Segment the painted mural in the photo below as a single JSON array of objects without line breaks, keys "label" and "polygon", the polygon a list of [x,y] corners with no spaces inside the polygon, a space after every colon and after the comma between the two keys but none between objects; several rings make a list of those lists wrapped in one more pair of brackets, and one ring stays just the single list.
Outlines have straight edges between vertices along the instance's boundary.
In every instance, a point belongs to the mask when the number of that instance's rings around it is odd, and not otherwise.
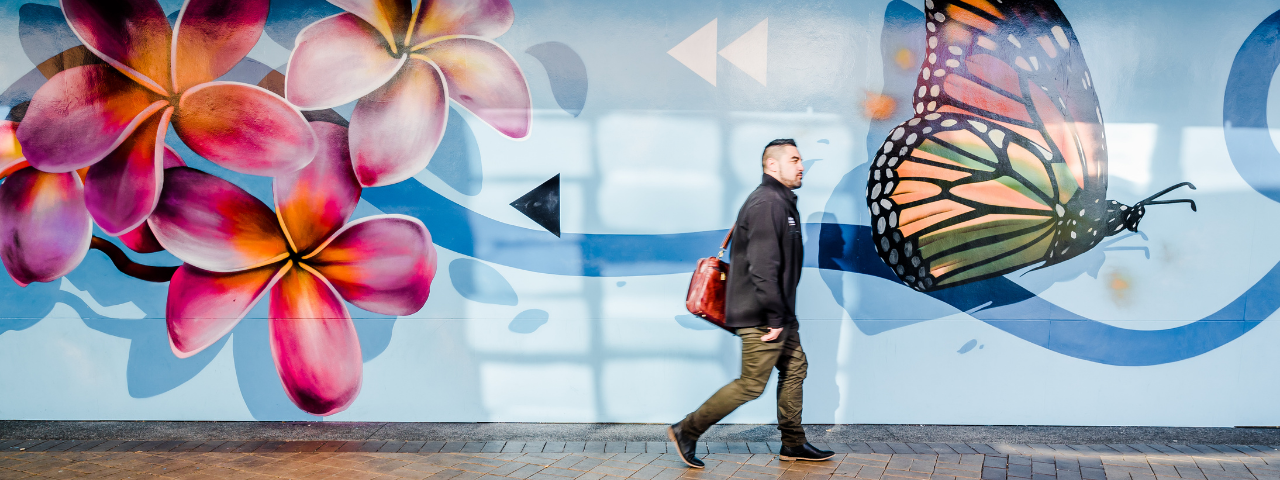
[{"label": "painted mural", "polygon": [[[0,2],[0,256],[8,277],[0,289],[0,418],[670,422],[736,373],[737,339],[681,309],[695,261],[714,252],[743,199],[759,181],[758,150],[772,138],[795,138],[806,159],[806,183],[799,193],[807,255],[798,308],[812,362],[806,423],[1277,425],[1280,418],[1266,400],[1280,393],[1274,314],[1280,309],[1280,252],[1269,245],[1280,232],[1280,107],[1280,11],[1266,1],[1170,10],[1154,2],[940,0],[827,2],[557,2],[513,0],[64,0]],[[764,401],[735,413],[728,421],[770,423],[773,406]],[[1210,39],[1169,32],[1217,31]]]},{"label": "painted mural", "polygon": [[1129,206],[1106,198],[1107,154],[1101,112],[1079,44],[1063,13],[1051,2],[1026,2],[994,5],[984,0],[950,2],[929,0],[924,11],[929,44],[913,100],[915,116],[892,131],[876,157],[867,186],[867,201],[873,217],[878,254],[908,286],[922,291],[964,284],[1011,273],[1033,264],[1045,268],[1074,258],[1110,236],[1127,230],[1135,233],[1148,205],[1187,203],[1196,211],[1194,200],[1156,200],[1178,187],[1196,187],[1185,181]]}]

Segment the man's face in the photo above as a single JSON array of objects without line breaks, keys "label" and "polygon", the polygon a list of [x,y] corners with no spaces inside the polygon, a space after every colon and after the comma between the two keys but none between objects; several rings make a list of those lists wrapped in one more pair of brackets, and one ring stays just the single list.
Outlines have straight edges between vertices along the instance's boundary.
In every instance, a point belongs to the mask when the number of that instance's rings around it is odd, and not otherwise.
[{"label": "man's face", "polygon": [[784,145],[775,149],[774,154],[765,162],[768,173],[788,188],[797,189],[801,187],[804,168],[800,154],[795,146]]}]

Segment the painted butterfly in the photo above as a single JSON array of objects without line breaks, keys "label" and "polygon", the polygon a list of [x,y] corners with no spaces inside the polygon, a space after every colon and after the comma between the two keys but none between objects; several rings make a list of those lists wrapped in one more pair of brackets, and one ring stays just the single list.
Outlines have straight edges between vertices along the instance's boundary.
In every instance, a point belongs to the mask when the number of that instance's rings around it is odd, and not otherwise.
[{"label": "painted butterfly", "polygon": [[1148,204],[1195,203],[1189,199],[1157,200],[1161,196],[1181,186],[1195,187],[1188,182],[1177,184],[1131,206],[1107,199],[1107,153],[1100,106],[1078,42],[1064,14],[1053,1],[925,0],[927,48],[913,99],[914,117],[892,130],[870,167],[866,196],[872,219],[873,242],[879,255],[906,285],[921,291],[937,290],[999,276],[1036,264],[1042,268],[1068,260],[1094,247],[1106,237],[1127,229],[1135,232]]}]

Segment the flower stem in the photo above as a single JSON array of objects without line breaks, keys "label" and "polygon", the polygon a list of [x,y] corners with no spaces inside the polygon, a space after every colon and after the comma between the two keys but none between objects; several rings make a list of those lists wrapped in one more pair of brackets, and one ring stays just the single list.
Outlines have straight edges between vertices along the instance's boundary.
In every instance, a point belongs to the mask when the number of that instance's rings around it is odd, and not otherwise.
[{"label": "flower stem", "polygon": [[178,267],[169,267],[145,265],[134,262],[117,246],[104,238],[93,236],[91,242],[90,248],[99,250],[106,254],[119,271],[134,278],[150,282],[162,283],[170,281]]}]

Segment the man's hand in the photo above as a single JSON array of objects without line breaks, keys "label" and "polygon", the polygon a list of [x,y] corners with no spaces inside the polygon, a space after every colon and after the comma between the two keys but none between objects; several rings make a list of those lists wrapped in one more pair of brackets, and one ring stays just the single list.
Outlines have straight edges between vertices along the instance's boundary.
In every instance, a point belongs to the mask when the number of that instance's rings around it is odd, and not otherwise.
[{"label": "man's hand", "polygon": [[766,342],[771,342],[779,338],[784,328],[769,328],[769,332],[761,336],[761,341]]}]

